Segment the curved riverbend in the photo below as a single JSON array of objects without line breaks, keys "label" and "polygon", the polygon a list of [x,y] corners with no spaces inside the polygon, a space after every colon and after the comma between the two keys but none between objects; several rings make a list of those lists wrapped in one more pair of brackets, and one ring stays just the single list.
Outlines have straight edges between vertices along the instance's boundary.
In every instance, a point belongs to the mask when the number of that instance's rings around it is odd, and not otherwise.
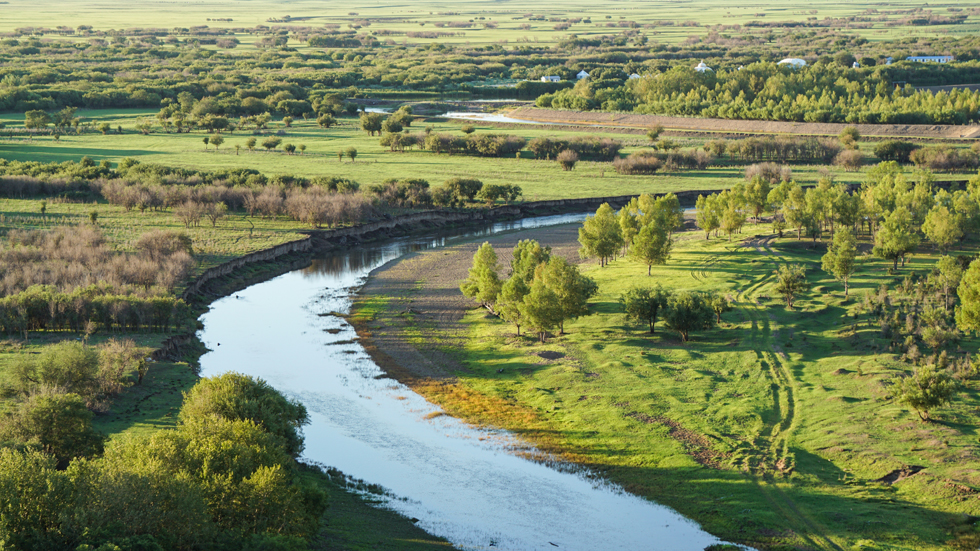
[{"label": "curved riverbend", "polygon": [[412,251],[441,246],[460,238],[471,238],[503,231],[580,221],[585,215],[562,215],[504,223],[450,237],[399,240],[326,254],[306,269],[289,273],[214,302],[202,319],[205,328],[198,335],[211,351],[200,358],[204,377],[233,370],[262,378],[287,395],[305,403],[313,422],[306,429],[306,459],[338,468],[348,475],[385,487],[394,496],[387,505],[407,516],[417,518],[422,529],[446,538],[461,549],[530,550],[581,549],[631,550],[644,549],[699,551],[718,540],[678,513],[581,474],[562,472],[516,456],[510,451],[521,444],[504,432],[474,428],[448,416],[438,416],[439,409],[401,384],[385,376],[360,345],[352,327],[331,312],[348,312],[351,294],[361,286],[371,270]]}]

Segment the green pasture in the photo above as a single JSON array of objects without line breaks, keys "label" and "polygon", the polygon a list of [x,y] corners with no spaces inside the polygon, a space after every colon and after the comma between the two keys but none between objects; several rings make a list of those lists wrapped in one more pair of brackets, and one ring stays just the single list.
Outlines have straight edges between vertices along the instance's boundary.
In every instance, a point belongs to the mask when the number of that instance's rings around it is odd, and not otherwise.
[{"label": "green pasture", "polygon": [[[591,302],[594,315],[566,324],[567,335],[538,344],[533,336],[515,337],[514,328],[476,308],[464,318],[470,329],[463,349],[447,348],[467,369],[457,374],[461,386],[528,415],[511,415],[510,429],[523,434],[535,434],[632,491],[675,508],[720,537],[774,549],[936,549],[977,544],[972,522],[980,510],[971,488],[980,484],[980,458],[976,453],[977,382],[967,382],[951,406],[935,411],[935,423],[921,423],[916,414],[889,398],[889,379],[912,371],[888,346],[878,327],[852,317],[861,295],[887,283],[893,290],[905,275],[929,273],[938,256],[925,250],[895,276],[886,275],[890,263],[864,256],[846,299],[841,286],[819,269],[825,245],[788,237],[753,246],[740,246],[742,239],[771,239],[769,225],[750,226],[732,242],[720,237],[706,241],[700,232],[683,233],[668,264],[646,275],[646,266],[621,258],[605,268],[592,265],[584,270],[599,283],[600,293]],[[736,306],[716,329],[698,333],[685,345],[660,322],[654,335],[623,322],[617,297],[630,286],[656,283],[672,289],[717,291],[733,297]],[[772,289],[775,268],[786,263],[805,263],[811,288],[790,311]],[[875,481],[893,471],[911,465],[926,467],[924,472],[892,485]],[[961,342],[962,350],[976,351],[980,340],[970,337]],[[419,332],[431,343],[432,331],[420,322]],[[560,352],[558,360],[542,359],[542,351]],[[490,417],[476,413],[468,420],[485,423]],[[685,439],[689,433],[703,436],[702,440]],[[663,423],[664,418],[677,423],[681,429]]]},{"label": "green pasture", "polygon": [[[267,136],[257,136],[256,150],[251,152],[244,145],[251,132],[224,133],[225,141],[218,150],[202,141],[208,134],[202,131],[178,134],[161,132],[158,125],[150,135],[143,135],[132,128],[139,119],[152,118],[153,113],[139,110],[113,110],[105,111],[78,111],[86,123],[110,122],[114,130],[105,136],[93,129],[82,133],[31,138],[16,136],[0,140],[0,159],[48,162],[77,161],[87,155],[97,162],[105,160],[115,163],[128,156],[145,162],[203,170],[254,168],[267,175],[286,174],[308,177],[329,176],[353,179],[365,187],[388,179],[422,178],[434,186],[456,177],[477,178],[485,183],[521,185],[525,201],[651,193],[724,189],[744,177],[744,165],[715,165],[703,170],[687,170],[650,176],[617,174],[610,163],[581,161],[573,171],[563,171],[556,162],[534,159],[532,152],[523,151],[520,158],[489,158],[442,155],[420,150],[393,152],[360,129],[359,120],[347,117],[329,129],[319,128],[314,121],[296,120],[289,129],[280,122],[272,122],[267,134],[284,131],[283,144],[306,145],[306,153],[289,155],[281,150],[267,151],[260,144]],[[474,122],[477,133],[514,134],[530,139],[595,135],[624,141],[624,155],[647,147],[648,141],[643,135],[603,133],[601,129],[588,133],[556,130],[545,125],[498,129],[489,124]],[[801,183],[814,183],[826,174],[841,182],[856,183],[863,181],[863,173],[810,165],[792,165],[794,178]],[[417,121],[408,131],[416,134],[429,125],[436,132],[460,134],[462,122]],[[670,138],[683,147],[701,147],[705,138]],[[11,129],[23,121],[22,115],[5,114],[0,119]],[[353,146],[358,152],[355,163],[345,156],[340,162],[336,153]],[[874,144],[862,143],[869,163],[876,162],[870,151]],[[938,179],[963,180],[967,175],[937,175]],[[125,133],[115,133],[119,125]]]},{"label": "green pasture", "polygon": [[[581,0],[574,0],[557,5],[526,0],[504,4],[487,0],[456,2],[428,0],[420,3],[400,3],[384,2],[347,5],[301,0],[286,3],[267,0],[236,2],[176,0],[172,1],[155,0],[129,4],[110,3],[103,0],[83,0],[67,3],[50,0],[11,0],[0,6],[0,31],[12,31],[17,28],[91,25],[97,30],[136,28],[173,28],[205,25],[215,28],[251,29],[259,25],[281,25],[319,27],[335,24],[344,31],[367,20],[371,24],[358,32],[376,32],[382,42],[389,38],[393,44],[437,42],[451,44],[527,43],[537,45],[551,45],[572,34],[582,37],[618,34],[627,27],[617,26],[621,21],[655,26],[646,31],[654,41],[672,44],[681,43],[692,35],[704,35],[703,25],[741,25],[751,21],[794,21],[855,16],[872,7],[882,12],[914,9],[922,6],[921,2],[899,1],[880,4],[860,3],[852,4],[829,0],[817,0],[804,5],[783,0],[765,3],[734,5],[713,0],[699,0],[681,3],[664,1],[619,3],[599,5]],[[906,37],[972,33],[980,29],[980,19],[972,14],[965,24],[922,27],[889,26],[873,17],[871,27],[851,30],[873,41]],[[458,32],[462,35],[432,39],[407,37],[404,33],[411,31]],[[937,14],[944,15],[947,8],[970,8],[974,2],[944,2],[927,6]],[[253,35],[240,32],[241,48],[252,48]],[[555,27],[564,18],[584,20],[566,29]],[[473,23],[470,28],[450,28],[452,22]],[[303,50],[306,46],[294,41],[289,45]],[[525,15],[543,16],[543,20],[531,20]],[[497,28],[487,28],[484,23],[495,23]],[[700,26],[686,26],[684,22],[693,22]],[[396,34],[386,35],[379,31],[392,31]]]}]

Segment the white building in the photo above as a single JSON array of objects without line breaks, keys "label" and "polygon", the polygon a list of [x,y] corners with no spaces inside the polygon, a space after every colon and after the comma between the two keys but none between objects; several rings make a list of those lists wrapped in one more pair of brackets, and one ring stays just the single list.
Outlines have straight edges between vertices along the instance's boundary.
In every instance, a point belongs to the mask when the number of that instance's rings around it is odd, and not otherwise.
[{"label": "white building", "polygon": [[905,59],[908,61],[928,63],[948,63],[953,61],[955,57],[947,55],[942,56],[910,56]]},{"label": "white building", "polygon": [[714,70],[708,66],[702,61],[695,67],[695,71],[699,72],[703,72],[712,71]]},{"label": "white building", "polygon": [[778,62],[778,65],[787,65],[793,68],[801,68],[806,66],[807,64],[805,60],[798,58],[786,58]]},{"label": "white building", "polygon": [[560,82],[561,78],[560,76],[542,76],[540,80],[543,82]]},{"label": "white building", "polygon": [[631,80],[638,79],[642,77],[639,74],[635,73],[634,73],[630,75],[629,75],[628,79]]},{"label": "white building", "polygon": [[589,73],[583,70],[576,75],[576,76],[578,80],[584,79],[589,77],[590,75]]},{"label": "white building", "polygon": [[852,63],[852,68],[856,69],[859,68],[860,68],[860,64],[856,61]]}]

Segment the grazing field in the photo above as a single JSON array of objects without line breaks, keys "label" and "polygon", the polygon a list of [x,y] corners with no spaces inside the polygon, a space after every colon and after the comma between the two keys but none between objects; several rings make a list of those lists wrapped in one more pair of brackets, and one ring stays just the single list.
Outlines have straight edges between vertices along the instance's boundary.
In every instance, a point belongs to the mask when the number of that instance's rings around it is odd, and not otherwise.
[{"label": "grazing field", "polygon": [[[431,1],[407,5],[386,3],[342,6],[307,0],[292,1],[287,4],[266,0],[243,3],[179,0],[175,2],[154,1],[128,5],[98,0],[83,0],[66,5],[52,0],[12,0],[0,7],[0,30],[42,26],[48,27],[89,25],[101,30],[120,28],[166,28],[205,25],[216,28],[250,28],[277,23],[296,26],[361,25],[369,21],[371,31],[392,31],[391,37],[396,43],[433,42],[459,44],[525,43],[550,45],[571,34],[586,38],[606,34],[633,23],[652,26],[657,40],[668,43],[681,43],[704,26],[744,24],[751,21],[805,21],[809,19],[840,18],[866,15],[869,4],[851,4],[830,0],[819,0],[805,5],[784,1],[735,6],[711,0],[701,0],[691,3],[662,2],[624,3],[599,7],[579,0],[563,3],[560,7],[529,1],[501,3],[486,1],[451,2]],[[888,20],[900,17],[861,19],[853,30],[870,41],[952,34],[963,35],[976,32],[980,24],[974,15],[965,24],[912,27],[888,25]],[[915,10],[923,5],[917,2],[896,1],[872,6],[881,12]],[[962,9],[971,3],[929,3],[929,8],[943,14],[948,8]],[[404,35],[414,31],[442,31],[455,35],[429,38],[417,38]],[[244,34],[242,44],[250,42]]]},{"label": "grazing field", "polygon": [[[674,507],[720,537],[765,548],[846,549],[942,549],[974,545],[978,538],[971,519],[979,512],[975,495],[980,463],[975,451],[977,384],[967,381],[951,406],[935,411],[935,423],[921,423],[915,413],[890,398],[889,386],[910,368],[860,311],[864,295],[888,284],[900,302],[902,278],[929,274],[937,256],[924,251],[894,276],[886,275],[888,263],[863,255],[846,299],[842,287],[818,268],[825,244],[775,238],[768,224],[749,226],[734,242],[719,237],[706,241],[701,232],[682,233],[670,261],[647,277],[643,265],[622,258],[601,269],[596,264],[580,266],[599,283],[599,294],[591,302],[592,315],[567,323],[566,334],[539,345],[533,336],[515,337],[514,327],[473,306],[458,290],[478,242],[414,255],[374,274],[354,315],[381,364],[451,413],[475,423],[507,427],[549,452],[589,467],[634,492]],[[698,333],[686,344],[660,323],[652,336],[644,327],[627,324],[619,312],[618,296],[630,286],[657,282],[668,288],[724,292],[736,306],[716,329]],[[520,238],[538,239],[557,253],[575,259],[576,226],[491,237],[503,265],[510,261],[509,250]],[[789,310],[773,289],[775,268],[790,262],[806,265],[808,289]],[[974,351],[980,341],[971,337],[960,342],[962,350]]]}]

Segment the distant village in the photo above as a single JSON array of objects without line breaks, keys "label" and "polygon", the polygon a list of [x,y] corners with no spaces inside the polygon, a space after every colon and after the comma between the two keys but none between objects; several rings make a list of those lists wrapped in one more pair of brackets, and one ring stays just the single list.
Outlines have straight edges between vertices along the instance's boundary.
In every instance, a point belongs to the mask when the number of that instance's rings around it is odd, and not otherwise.
[{"label": "distant village", "polygon": [[[906,61],[925,63],[950,63],[955,60],[954,56],[948,55],[931,55],[929,56],[910,56],[906,57]],[[778,65],[785,65],[794,68],[806,67],[807,63],[804,59],[798,58],[786,58],[778,62]],[[559,75],[541,76],[541,82],[561,82],[563,79]],[[702,61],[694,67],[694,71],[701,72],[714,71]],[[582,69],[576,76],[576,80],[582,80],[590,77],[590,73]],[[640,74],[633,73],[628,76],[630,80],[642,78]],[[886,65],[890,65],[893,61],[893,57],[888,57],[884,60]],[[860,64],[856,60],[853,64],[853,68],[859,68]],[[737,69],[741,70],[742,66]]]}]

